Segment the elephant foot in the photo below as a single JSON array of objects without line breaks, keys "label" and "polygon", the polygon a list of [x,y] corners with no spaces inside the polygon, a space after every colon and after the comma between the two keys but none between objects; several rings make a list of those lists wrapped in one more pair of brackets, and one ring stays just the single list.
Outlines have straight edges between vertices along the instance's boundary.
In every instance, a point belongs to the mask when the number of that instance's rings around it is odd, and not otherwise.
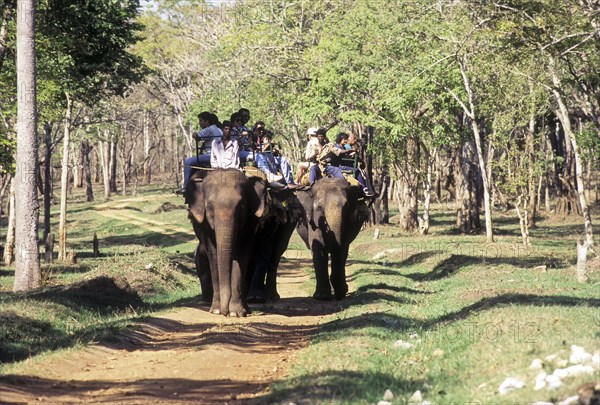
[{"label": "elephant foot", "polygon": [[265,297],[261,295],[257,294],[248,295],[247,299],[247,302],[252,303],[265,303],[266,301]]},{"label": "elephant foot", "polygon": [[316,292],[313,294],[313,298],[317,300],[324,301],[329,301],[333,300],[333,295],[330,293],[324,293]]},{"label": "elephant foot", "polygon": [[250,290],[246,298],[246,302],[253,303],[262,303],[266,302],[265,294],[261,291],[257,290]]},{"label": "elephant foot", "polygon": [[220,308],[212,308],[211,306],[210,313],[212,313],[218,315],[222,314],[221,313],[221,312]]},{"label": "elephant foot", "polygon": [[268,292],[266,295],[266,299],[270,301],[276,301],[280,299],[281,298],[277,291],[273,291],[275,292]]},{"label": "elephant foot", "polygon": [[348,291],[348,287],[347,284],[344,284],[344,286],[340,288],[336,289],[334,289],[335,291],[335,299],[338,300],[344,299]]},{"label": "elephant foot", "polygon": [[229,316],[234,317],[246,317],[248,312],[247,312],[246,308],[242,305],[230,305],[229,310]]}]

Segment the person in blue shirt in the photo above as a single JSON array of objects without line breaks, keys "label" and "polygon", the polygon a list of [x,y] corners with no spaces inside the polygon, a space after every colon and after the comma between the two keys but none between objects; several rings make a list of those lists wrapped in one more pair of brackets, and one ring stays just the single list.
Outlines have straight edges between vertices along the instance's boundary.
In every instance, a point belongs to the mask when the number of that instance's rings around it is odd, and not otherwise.
[{"label": "person in blue shirt", "polygon": [[256,155],[256,159],[257,167],[266,174],[267,179],[270,183],[283,181],[289,188],[293,188],[297,187],[294,178],[292,168],[287,158],[283,157],[278,149],[272,144],[272,132],[265,130],[261,132],[261,146]]},{"label": "person in blue shirt", "polygon": [[[199,123],[201,130],[192,134],[193,139],[200,142],[203,142],[207,145],[211,145],[213,140],[222,137],[222,131],[219,127],[219,122],[218,118],[215,114],[205,111],[198,114]],[[182,189],[178,190],[177,194],[184,194],[194,166],[206,167],[210,167],[210,162],[211,156],[209,152],[205,154],[197,155],[186,159],[184,163],[184,181]]]}]

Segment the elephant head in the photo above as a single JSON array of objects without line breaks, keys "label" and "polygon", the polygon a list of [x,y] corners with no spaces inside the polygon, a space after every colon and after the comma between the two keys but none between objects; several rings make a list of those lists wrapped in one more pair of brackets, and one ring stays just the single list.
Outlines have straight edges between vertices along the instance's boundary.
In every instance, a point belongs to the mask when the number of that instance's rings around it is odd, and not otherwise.
[{"label": "elephant head", "polygon": [[[247,269],[249,254],[248,246],[254,237],[259,220],[266,212],[267,191],[265,181],[255,177],[248,178],[237,169],[217,169],[204,175],[195,173],[191,177],[186,191],[189,213],[195,232],[206,256],[206,260],[197,260],[196,263],[209,263],[213,291],[211,312],[235,316],[245,316],[248,310],[243,299],[244,281]],[[199,275],[206,270],[198,268]],[[202,248],[196,251],[202,253]]]},{"label": "elephant head", "polygon": [[[345,279],[345,264],[347,259],[349,246],[358,234],[368,214],[366,203],[361,197],[359,187],[349,185],[344,179],[324,178],[317,181],[310,191],[297,191],[298,198],[304,207],[306,215],[297,227],[299,234],[312,252],[317,284],[314,297],[318,299],[331,299],[330,281],[333,287],[336,299],[342,299],[346,294],[348,288]],[[328,279],[329,257],[331,260],[331,275]]]}]

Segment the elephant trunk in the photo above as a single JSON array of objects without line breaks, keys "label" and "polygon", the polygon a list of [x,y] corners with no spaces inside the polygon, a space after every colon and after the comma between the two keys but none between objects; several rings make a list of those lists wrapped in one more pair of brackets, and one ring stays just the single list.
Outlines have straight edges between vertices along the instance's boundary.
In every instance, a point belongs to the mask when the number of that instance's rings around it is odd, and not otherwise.
[{"label": "elephant trunk", "polygon": [[344,206],[337,204],[328,204],[325,208],[325,216],[327,219],[327,223],[329,232],[330,242],[334,248],[336,250],[343,246],[343,226]]},{"label": "elephant trunk", "polygon": [[232,223],[231,226],[217,228],[216,231],[217,253],[217,260],[219,280],[219,287],[220,305],[221,314],[225,315],[229,315],[229,306],[232,295],[231,283],[232,267],[233,256],[232,256],[235,231]]}]

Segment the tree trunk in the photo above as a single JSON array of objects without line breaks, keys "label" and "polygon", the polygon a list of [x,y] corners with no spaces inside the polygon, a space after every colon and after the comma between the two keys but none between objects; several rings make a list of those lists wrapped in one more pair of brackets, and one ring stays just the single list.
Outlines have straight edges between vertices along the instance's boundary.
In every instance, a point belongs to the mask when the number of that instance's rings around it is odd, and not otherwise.
[{"label": "tree trunk", "polygon": [[39,256],[38,236],[39,207],[37,189],[38,167],[37,105],[35,30],[35,0],[20,0],[17,12],[17,144],[16,160],[18,163],[15,178],[15,206],[16,226],[15,230],[16,260],[14,291],[21,291],[41,287],[41,272]]},{"label": "tree trunk", "polygon": [[66,249],[67,239],[66,219],[67,211],[67,197],[69,174],[69,161],[70,139],[71,132],[72,102],[70,95],[66,92],[67,105],[65,115],[65,122],[63,142],[62,173],[61,171],[61,198],[59,224],[59,236],[58,259],[60,261],[65,261],[67,258],[67,247]]},{"label": "tree trunk", "polygon": [[9,200],[8,209],[8,216],[7,233],[3,259],[6,266],[8,266],[12,263],[14,259],[15,237],[15,221],[16,223],[15,203],[14,179],[11,179],[10,182]]},{"label": "tree trunk", "polygon": [[0,218],[2,217],[4,213],[3,208],[3,203],[6,193],[9,189],[10,184],[11,180],[12,179],[10,175],[6,173],[6,174],[2,175],[2,186],[0,189]]},{"label": "tree trunk", "polygon": [[400,163],[395,163],[394,166],[398,180],[399,194],[399,208],[400,220],[399,225],[401,230],[410,232],[418,230],[418,201],[417,197],[418,189],[418,173],[420,152],[419,143],[416,138],[408,138],[406,146],[406,158]]},{"label": "tree trunk", "polygon": [[376,190],[379,195],[373,204],[375,216],[374,220],[375,224],[389,224],[389,212],[388,193],[390,180],[389,177],[387,167],[384,167],[378,170],[378,174],[374,177],[377,179],[374,185]]},{"label": "tree trunk", "polygon": [[466,67],[467,63],[466,58],[460,62],[460,69],[464,86],[468,96],[469,108],[461,101],[459,101],[463,108],[464,112],[468,115],[470,119],[474,137],[476,149],[477,159],[483,187],[483,194],[485,215],[486,231],[486,240],[489,244],[494,241],[493,235],[491,209],[490,198],[490,186],[487,174],[485,161],[483,157],[483,151],[479,125],[475,108],[473,88],[470,78],[468,77]]},{"label": "tree trunk", "polygon": [[113,134],[110,140],[110,150],[109,159],[110,163],[109,167],[110,171],[110,191],[116,194],[117,190],[117,184],[116,180],[117,176],[117,145],[118,141]]},{"label": "tree trunk", "polygon": [[83,160],[82,161],[83,176],[86,188],[86,201],[89,202],[94,201],[92,183],[91,163],[90,154],[91,149],[90,144],[88,139],[83,139],[81,142],[81,152]]},{"label": "tree trunk", "polygon": [[430,208],[432,184],[432,178],[433,168],[434,164],[437,159],[438,150],[435,147],[432,154],[426,151],[426,159],[427,169],[426,178],[423,185],[424,187],[424,201],[423,216],[419,220],[419,230],[422,235],[427,235],[429,230],[430,224]]},{"label": "tree trunk", "polygon": [[462,233],[470,233],[479,231],[481,227],[480,218],[480,212],[476,189],[476,181],[477,171],[473,164],[474,156],[473,146],[470,142],[466,142],[461,146],[456,154],[455,174],[456,190],[455,192],[456,196],[457,211],[456,226]]},{"label": "tree trunk", "polygon": [[584,228],[585,240],[592,249],[594,245],[591,216],[587,201],[585,194],[583,173],[584,175],[584,170],[576,137],[572,127],[567,107],[558,89],[560,89],[560,81],[554,70],[554,61],[551,59],[550,67],[554,86],[553,93],[559,108],[557,112],[567,139],[570,144],[575,160],[576,185],[579,202],[584,220]]},{"label": "tree trunk", "polygon": [[51,139],[52,126],[47,121],[44,125],[44,130],[45,134],[44,138],[45,146],[44,173],[44,196],[43,200],[44,208],[44,219],[43,240],[46,240],[47,236],[50,232],[50,221],[51,213],[50,215],[53,181],[51,171],[51,162],[53,149]]},{"label": "tree trunk", "polygon": [[76,188],[83,188],[82,173],[82,158],[81,149],[76,147],[76,145],[71,141],[71,149],[70,154],[72,162],[71,165],[71,171],[73,178],[73,186]]},{"label": "tree trunk", "polygon": [[101,164],[103,177],[104,192],[105,198],[109,198],[111,196],[110,177],[110,159],[109,144],[106,142],[98,141],[98,145],[97,150],[98,150],[99,160]]},{"label": "tree trunk", "polygon": [[529,195],[527,199],[529,201],[528,214],[527,220],[529,227],[534,228],[536,227],[537,206],[537,187],[535,175],[535,166],[536,162],[535,149],[535,117],[532,110],[529,122],[529,127],[526,133],[526,152],[528,160],[528,189]]},{"label": "tree trunk", "polygon": [[[522,239],[523,244],[526,248],[530,248],[531,245],[530,240],[529,232],[528,215],[527,210],[529,205],[527,198],[523,198],[524,193],[521,193],[517,199],[516,206],[516,210],[519,220],[520,228]],[[524,213],[521,212],[521,204],[524,209]]]},{"label": "tree trunk", "polygon": [[579,283],[584,283],[588,280],[587,273],[587,256],[588,250],[590,246],[588,241],[579,241],[577,244],[577,260],[576,269],[577,279]]}]

